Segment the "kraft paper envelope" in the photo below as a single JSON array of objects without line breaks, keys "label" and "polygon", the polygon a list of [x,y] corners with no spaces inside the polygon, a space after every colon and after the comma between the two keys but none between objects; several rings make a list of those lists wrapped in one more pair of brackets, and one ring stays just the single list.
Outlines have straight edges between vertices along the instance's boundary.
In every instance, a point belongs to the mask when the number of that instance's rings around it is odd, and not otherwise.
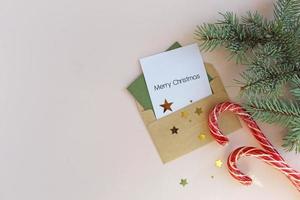
[{"label": "kraft paper envelope", "polygon": [[[168,162],[188,153],[212,141],[209,131],[208,124],[208,115],[210,110],[217,104],[229,100],[228,96],[222,83],[217,73],[211,64],[205,64],[207,72],[212,78],[210,83],[213,94],[210,96],[196,102],[193,102],[188,106],[180,110],[158,120],[156,119],[152,109],[145,109],[137,102],[138,109],[152,139],[163,162],[164,163]],[[225,134],[230,133],[240,128],[241,126],[238,118],[231,113],[223,113],[219,120],[220,127]],[[171,130],[173,127],[177,128],[177,134],[172,134]]]}]

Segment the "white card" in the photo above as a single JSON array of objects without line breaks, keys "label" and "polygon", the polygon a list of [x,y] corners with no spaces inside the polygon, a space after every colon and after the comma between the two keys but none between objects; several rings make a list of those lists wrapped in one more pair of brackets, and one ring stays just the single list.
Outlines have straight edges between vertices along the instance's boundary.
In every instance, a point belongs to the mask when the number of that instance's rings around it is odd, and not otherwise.
[{"label": "white card", "polygon": [[141,66],[144,74],[145,79],[152,103],[155,115],[157,119],[161,118],[186,106],[193,102],[197,101],[212,94],[209,82],[202,58],[197,44],[194,44],[176,49],[140,59]]}]

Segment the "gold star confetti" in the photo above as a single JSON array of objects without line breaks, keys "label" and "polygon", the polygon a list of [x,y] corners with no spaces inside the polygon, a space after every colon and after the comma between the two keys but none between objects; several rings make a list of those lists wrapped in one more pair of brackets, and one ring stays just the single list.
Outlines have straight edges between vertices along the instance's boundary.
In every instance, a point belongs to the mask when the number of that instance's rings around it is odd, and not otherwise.
[{"label": "gold star confetti", "polygon": [[202,108],[197,107],[195,111],[196,114],[199,115],[203,112],[202,109]]},{"label": "gold star confetti", "polygon": [[223,163],[220,159],[215,161],[215,166],[219,168],[221,168],[223,164]]},{"label": "gold star confetti", "polygon": [[163,110],[164,114],[167,110],[172,111],[171,104],[172,106],[173,102],[168,102],[166,98],[163,105],[162,103],[160,106],[163,107],[164,111]]},{"label": "gold star confetti", "polygon": [[186,119],[188,116],[190,114],[186,111],[182,111],[181,113],[181,117]]},{"label": "gold star confetti", "polygon": [[174,134],[178,134],[178,130],[180,130],[174,126],[172,127],[174,128],[170,129],[173,135]]},{"label": "gold star confetti", "polygon": [[188,184],[187,179],[181,179],[180,184],[181,185],[184,187],[185,186]]},{"label": "gold star confetti", "polygon": [[206,139],[206,135],[202,133],[201,132],[198,136],[198,138],[200,141],[204,141]]}]

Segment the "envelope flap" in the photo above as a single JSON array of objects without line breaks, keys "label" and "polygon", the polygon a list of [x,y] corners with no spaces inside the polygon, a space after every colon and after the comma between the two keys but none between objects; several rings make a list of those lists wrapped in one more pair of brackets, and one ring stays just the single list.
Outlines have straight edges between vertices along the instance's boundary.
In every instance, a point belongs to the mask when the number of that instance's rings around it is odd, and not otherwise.
[{"label": "envelope flap", "polygon": [[210,75],[212,79],[213,79],[218,76],[218,73],[217,72],[211,63],[205,63],[204,62],[207,73],[208,74]]},{"label": "envelope flap", "polygon": [[154,113],[152,109],[144,110],[144,108],[140,105],[138,101],[136,101],[137,106],[138,110],[141,114],[141,116],[143,120],[146,125],[151,123],[157,120],[156,119],[156,118]]},{"label": "envelope flap", "polygon": [[215,77],[210,83],[210,84],[213,94],[224,91],[226,91],[224,86],[220,78],[221,77]]}]

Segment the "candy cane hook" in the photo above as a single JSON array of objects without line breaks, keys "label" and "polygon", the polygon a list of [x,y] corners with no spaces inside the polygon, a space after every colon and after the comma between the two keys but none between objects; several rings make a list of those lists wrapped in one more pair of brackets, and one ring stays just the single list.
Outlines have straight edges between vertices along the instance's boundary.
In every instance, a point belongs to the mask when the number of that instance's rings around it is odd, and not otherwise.
[{"label": "candy cane hook", "polygon": [[213,109],[209,115],[209,126],[211,135],[214,137],[219,144],[223,145],[227,144],[229,140],[228,137],[223,134],[220,130],[218,124],[218,119],[219,115],[223,112],[228,111],[232,112],[239,116],[246,124],[250,130],[252,134],[262,147],[264,149],[275,156],[279,159],[284,160],[281,156],[273,146],[262,132],[255,121],[252,118],[245,110],[244,108],[237,104],[229,102],[225,102],[219,104]]},{"label": "candy cane hook", "polygon": [[229,171],[230,174],[241,183],[245,185],[249,185],[252,183],[252,179],[248,176],[243,173],[237,168],[236,164],[239,158],[245,156],[249,156],[257,158],[272,166],[276,169],[284,174],[292,183],[297,189],[299,192],[300,190],[300,173],[295,170],[289,166],[286,162],[282,160],[278,160],[274,155],[270,154],[264,150],[256,148],[257,147],[240,147],[233,151],[229,156],[227,162],[228,167]]},{"label": "candy cane hook", "polygon": [[215,138],[217,142],[223,145],[227,144],[229,140],[220,130],[217,123],[219,115],[223,112],[230,111],[238,115],[246,124],[250,130],[252,134],[260,144],[264,150],[253,147],[241,147],[232,152],[229,156],[227,162],[229,173],[236,179],[243,184],[248,185],[252,183],[252,179],[248,176],[244,174],[237,168],[236,163],[241,156],[253,156],[262,160],[280,171],[285,174],[297,189],[300,192],[300,173],[293,169],[288,165],[277,151],[262,132],[255,121],[252,118],[240,105],[228,102],[224,102],[217,105],[211,112],[209,116],[209,126],[211,134]]}]

